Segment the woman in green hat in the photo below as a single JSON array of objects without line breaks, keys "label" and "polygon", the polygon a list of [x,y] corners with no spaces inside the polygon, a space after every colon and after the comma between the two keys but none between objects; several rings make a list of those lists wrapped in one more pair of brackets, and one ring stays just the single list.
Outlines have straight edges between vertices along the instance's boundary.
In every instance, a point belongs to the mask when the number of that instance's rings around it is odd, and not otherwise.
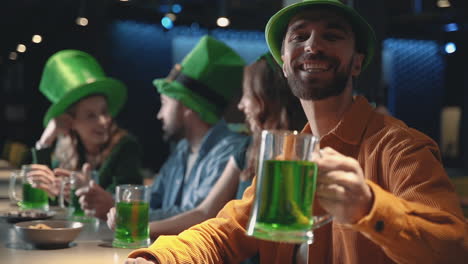
[{"label": "woman in green hat", "polygon": [[106,206],[110,208],[113,204],[112,194],[116,185],[121,184],[142,184],[142,175],[140,169],[140,148],[135,139],[124,130],[118,127],[112,118],[119,112],[126,100],[126,87],[121,82],[106,76],[97,61],[90,55],[84,52],[76,50],[63,50],[50,57],[45,66],[39,89],[52,103],[45,116],[44,120],[45,130],[33,150],[33,160],[32,171],[27,175],[33,177],[36,187],[46,190],[52,196],[57,196],[59,180],[55,176],[68,176],[71,171],[82,171],[82,177],[90,177],[93,181],[82,195],[81,202],[85,209],[93,209],[94,200],[98,198],[107,200]]}]

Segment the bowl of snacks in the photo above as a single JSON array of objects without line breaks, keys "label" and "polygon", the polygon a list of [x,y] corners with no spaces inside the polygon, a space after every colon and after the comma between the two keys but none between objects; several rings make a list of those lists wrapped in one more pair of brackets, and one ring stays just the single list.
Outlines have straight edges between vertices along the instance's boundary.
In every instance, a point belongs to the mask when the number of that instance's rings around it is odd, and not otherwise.
[{"label": "bowl of snacks", "polygon": [[24,241],[28,242],[39,248],[61,248],[68,247],[71,242],[77,238],[83,227],[83,223],[70,221],[58,220],[38,220],[34,221],[21,222],[14,225],[16,231]]}]

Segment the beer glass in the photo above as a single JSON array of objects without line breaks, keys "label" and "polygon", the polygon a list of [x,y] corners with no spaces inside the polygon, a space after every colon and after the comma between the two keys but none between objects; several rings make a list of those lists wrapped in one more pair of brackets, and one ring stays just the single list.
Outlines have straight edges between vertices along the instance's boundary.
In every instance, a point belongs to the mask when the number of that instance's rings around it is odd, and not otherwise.
[{"label": "beer glass", "polygon": [[[49,210],[49,204],[47,192],[41,189],[35,188],[32,187],[33,182],[32,178],[26,176],[31,169],[30,165],[23,165],[21,170],[17,170],[13,171],[10,178],[9,193],[10,200],[18,205],[22,209],[38,209]],[[17,188],[16,187],[19,182],[22,186],[21,194],[17,192]]]},{"label": "beer glass", "polygon": [[125,248],[139,248],[148,246],[150,242],[149,235],[149,211],[150,187],[142,185],[118,185],[116,189],[115,197],[116,201],[116,223],[114,237],[112,244],[114,247]]},{"label": "beer glass", "polygon": [[311,160],[314,155],[319,155],[319,139],[310,134],[298,133],[297,131],[277,130],[263,130],[261,136],[255,197],[246,234],[262,239],[281,242],[298,243],[306,243],[311,244],[313,240],[313,230],[331,221],[331,216],[327,215],[319,216],[313,216],[313,207],[318,169],[317,165]]},{"label": "beer glass", "polygon": [[[78,188],[84,187],[89,185],[89,178],[84,177],[80,177],[80,172],[76,171],[72,171],[69,177],[63,177],[61,183],[59,199],[59,204],[61,208],[67,208],[65,204],[65,200],[68,200],[68,216],[70,220],[76,221],[87,222],[93,220],[92,216],[87,216],[84,211],[83,211],[79,202],[79,197],[75,193]],[[68,197],[64,197],[68,195]]]}]

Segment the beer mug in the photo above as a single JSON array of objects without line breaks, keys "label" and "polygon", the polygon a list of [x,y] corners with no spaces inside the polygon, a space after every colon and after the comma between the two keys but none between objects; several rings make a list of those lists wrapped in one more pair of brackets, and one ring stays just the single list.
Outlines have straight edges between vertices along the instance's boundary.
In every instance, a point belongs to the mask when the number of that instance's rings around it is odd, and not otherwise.
[{"label": "beer mug", "polygon": [[[81,207],[79,201],[79,197],[75,195],[76,190],[82,187],[88,186],[90,180],[84,177],[80,177],[80,172],[76,171],[72,171],[69,177],[63,177],[61,181],[60,191],[59,198],[59,204],[61,208],[67,208],[68,210],[68,216],[71,220],[76,221],[80,221],[85,222],[93,220],[91,216],[87,216]],[[65,201],[66,199],[68,202],[68,208]]]},{"label": "beer mug", "polygon": [[281,242],[298,243],[306,243],[311,244],[313,240],[313,230],[331,221],[331,215],[313,216],[313,207],[318,169],[317,165],[311,161],[314,156],[319,155],[319,139],[310,134],[298,133],[297,131],[277,130],[263,130],[261,136],[255,197],[247,229],[247,235],[253,236],[262,239]]},{"label": "beer mug", "polygon": [[114,238],[112,244],[114,247],[125,248],[139,248],[149,246],[150,241],[149,234],[149,211],[150,187],[142,185],[120,185],[116,187],[115,197],[116,201],[116,218]]},{"label": "beer mug", "polygon": [[[21,170],[16,170],[12,172],[10,179],[9,192],[9,196],[11,201],[16,204],[22,209],[38,209],[49,210],[49,205],[48,196],[47,192],[41,189],[35,188],[32,187],[33,182],[32,178],[26,176],[31,169],[30,165],[23,165]],[[20,192],[17,191],[17,185],[19,182],[22,186],[22,191]]]}]

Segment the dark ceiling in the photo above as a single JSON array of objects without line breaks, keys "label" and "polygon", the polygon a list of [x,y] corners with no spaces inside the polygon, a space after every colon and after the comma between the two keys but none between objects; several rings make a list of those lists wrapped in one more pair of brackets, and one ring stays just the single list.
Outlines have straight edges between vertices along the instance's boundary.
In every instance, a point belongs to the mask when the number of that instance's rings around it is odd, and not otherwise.
[{"label": "dark ceiling", "polygon": [[[21,42],[30,43],[32,34],[52,35],[59,36],[63,31],[81,30],[75,23],[76,16],[86,16],[90,22],[89,27],[99,27],[115,19],[129,19],[159,24],[165,13],[160,11],[160,7],[164,5],[169,6],[176,3],[182,5],[183,9],[176,20],[175,25],[190,25],[194,23],[206,28],[216,28],[215,22],[218,15],[225,14],[232,19],[230,28],[242,30],[263,30],[265,23],[272,14],[282,6],[282,0],[129,0],[125,1],[119,0],[3,0],[0,12],[0,32],[2,41],[0,41],[0,61]],[[407,34],[438,31],[444,23],[459,22],[461,30],[466,30],[468,19],[468,0],[448,0],[452,6],[448,8],[437,8],[437,2],[442,0],[350,0],[346,2],[365,8],[367,2],[381,1],[384,9],[381,19],[385,22],[386,30],[389,35],[402,33]]]}]

